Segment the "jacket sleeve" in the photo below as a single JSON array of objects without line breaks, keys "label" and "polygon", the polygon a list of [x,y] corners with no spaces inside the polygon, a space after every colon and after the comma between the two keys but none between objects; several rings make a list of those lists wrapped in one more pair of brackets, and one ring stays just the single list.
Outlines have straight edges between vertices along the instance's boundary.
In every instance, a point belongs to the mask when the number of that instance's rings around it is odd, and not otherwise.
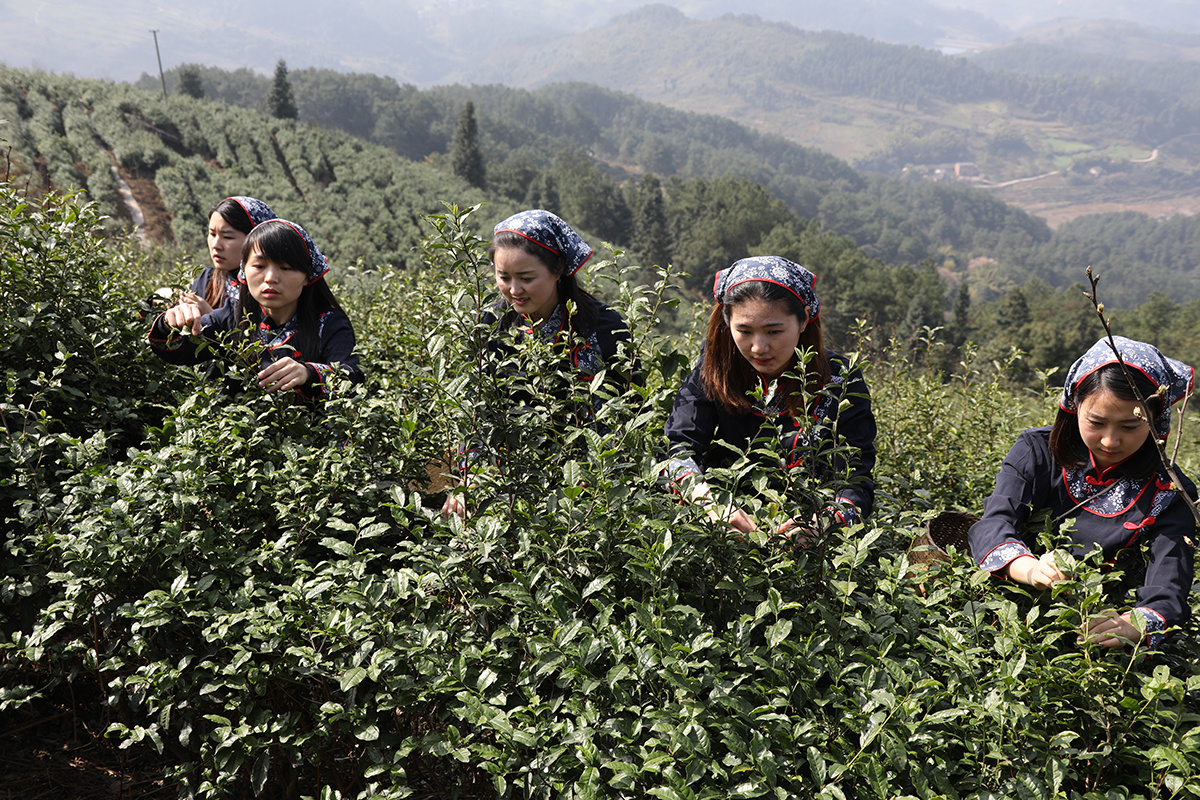
[{"label": "jacket sleeve", "polygon": [[1047,505],[1054,466],[1051,461],[1045,429],[1031,429],[1022,433],[1003,461],[993,492],[985,502],[983,518],[970,528],[968,539],[973,558],[984,569],[994,573],[1003,569],[1016,558],[1032,554],[1022,536],[1025,525],[1033,508],[1042,508]]},{"label": "jacket sleeve", "polygon": [[699,373],[703,360],[702,355],[692,372],[684,381],[677,393],[672,410],[665,423],[665,432],[669,442],[669,453],[671,460],[667,469],[667,476],[673,481],[679,481],[690,474],[699,479],[705,474],[702,464],[704,454],[712,441],[718,425],[717,404],[704,391]]},{"label": "jacket sleeve", "polygon": [[215,269],[210,265],[204,269],[192,282],[189,291],[202,297],[205,295],[209,283]]},{"label": "jacket sleeve", "polygon": [[873,509],[874,493],[873,471],[876,460],[876,444],[877,427],[872,408],[870,394],[860,369],[855,368],[846,375],[843,397],[849,401],[849,406],[837,414],[836,435],[852,449],[848,463],[838,463],[839,471],[845,472],[848,466],[848,484],[835,496],[841,508],[831,508],[829,512],[845,525],[869,517]]},{"label": "jacket sleeve", "polygon": [[304,361],[310,372],[310,380],[295,390],[307,399],[314,399],[332,396],[335,389],[331,379],[336,375],[349,380],[353,384],[360,384],[365,378],[359,366],[359,360],[354,351],[356,341],[351,323],[345,315],[338,311],[329,311],[322,316],[318,328],[320,348],[316,361]]},{"label": "jacket sleeve", "polygon": [[624,342],[627,346],[633,341],[626,321],[614,310],[604,307],[598,319],[596,332],[604,367],[612,374],[605,380],[614,391],[623,391],[632,384],[641,383],[641,365],[631,353],[631,361],[625,369],[617,369],[616,361],[618,344]]},{"label": "jacket sleeve", "polygon": [[[218,357],[221,353],[217,336],[232,329],[234,319],[233,310],[226,304],[201,318],[201,333],[199,338],[188,335],[181,335],[169,330],[165,323],[165,313],[156,316],[148,335],[148,342],[153,352],[168,363],[179,365],[193,365]],[[201,347],[202,342],[208,346]]]},{"label": "jacket sleeve", "polygon": [[[1152,634],[1160,632],[1166,627],[1179,625],[1186,621],[1190,614],[1188,598],[1193,583],[1196,523],[1182,496],[1177,495],[1149,529],[1151,536],[1148,546],[1148,559],[1144,584],[1137,592],[1136,609],[1147,623],[1146,630]],[[1190,483],[1183,489],[1194,497],[1195,489]],[[1152,638],[1150,643],[1153,647],[1155,642]]]}]

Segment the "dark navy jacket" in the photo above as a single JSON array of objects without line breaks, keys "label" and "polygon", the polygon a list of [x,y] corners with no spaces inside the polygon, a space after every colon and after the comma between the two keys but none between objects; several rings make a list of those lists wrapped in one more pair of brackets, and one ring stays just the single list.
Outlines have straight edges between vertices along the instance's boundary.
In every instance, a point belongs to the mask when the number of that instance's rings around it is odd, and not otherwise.
[{"label": "dark navy jacket", "polygon": [[[816,399],[811,414],[811,427],[800,424],[791,415],[781,414],[775,417],[778,428],[771,435],[779,437],[787,459],[784,467],[797,466],[810,456],[822,437],[827,442],[832,435],[858,452],[847,465],[845,458],[838,456],[826,467],[842,475],[849,466],[850,484],[840,489],[836,498],[841,506],[830,510],[843,522],[849,523],[865,519],[872,512],[874,491],[872,472],[876,458],[876,427],[868,391],[860,370],[850,367],[845,357],[827,350],[833,380]],[[743,453],[753,440],[763,435],[763,426],[773,424],[761,409],[745,414],[733,414],[707,393],[700,378],[704,354],[680,388],[665,427],[674,460],[670,466],[671,478],[677,481],[690,473],[699,473],[731,463],[730,447]],[[839,413],[838,406],[844,398],[850,405]]]},{"label": "dark navy jacket", "polygon": [[[284,348],[296,334],[285,326],[271,326],[265,323],[259,326],[259,338],[264,344],[261,355],[261,368],[282,357],[292,357],[309,367],[309,380],[295,390],[307,400],[330,396],[332,389],[329,378],[337,372],[354,383],[360,383],[364,377],[354,350],[355,339],[350,320],[340,311],[332,310],[322,314],[318,324],[318,344],[316,352],[302,353]],[[224,351],[220,342],[221,334],[227,333],[234,328],[235,310],[229,302],[202,318],[201,338],[210,344],[201,350],[193,337],[178,335],[168,330],[161,314],[155,321],[149,334],[149,343],[154,353],[170,364],[191,365],[223,356]]]},{"label": "dark navy jacket", "polygon": [[[1119,565],[1126,579],[1111,590],[1120,595],[1133,577],[1137,607],[1152,634],[1182,623],[1189,615],[1188,595],[1193,582],[1195,519],[1163,470],[1143,480],[1120,477],[1112,466],[1100,472],[1092,462],[1086,467],[1067,469],[1054,461],[1049,446],[1050,427],[1025,430],[1005,458],[992,495],[986,500],[984,518],[970,529],[969,539],[972,555],[984,569],[994,572],[1002,569],[1018,557],[1032,554],[1036,533],[1028,534],[1023,530],[1032,513],[1046,510],[1054,518],[1062,517],[1075,519],[1071,539],[1079,555],[1092,546],[1101,546],[1105,561]],[[1185,478],[1187,492],[1194,496],[1196,487]]]}]

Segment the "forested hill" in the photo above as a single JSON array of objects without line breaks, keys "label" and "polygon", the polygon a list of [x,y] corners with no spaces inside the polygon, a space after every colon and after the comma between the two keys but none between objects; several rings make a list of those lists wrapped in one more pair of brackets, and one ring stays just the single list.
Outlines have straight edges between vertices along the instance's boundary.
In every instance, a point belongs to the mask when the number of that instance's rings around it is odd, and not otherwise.
[{"label": "forested hill", "polygon": [[[475,104],[490,193],[518,205],[544,201],[547,183],[553,186],[575,221],[623,247],[633,247],[638,234],[630,227],[638,205],[631,188],[645,173],[688,180],[735,176],[762,184],[801,218],[817,220],[826,229],[852,238],[869,255],[894,264],[934,260],[952,281],[967,279],[976,300],[997,298],[1035,276],[1060,289],[1077,282],[1088,264],[1104,272],[1111,305],[1135,305],[1156,289],[1184,300],[1200,296],[1200,281],[1192,270],[1200,260],[1200,220],[1179,218],[1162,223],[1144,215],[1122,215],[1120,226],[1109,226],[1101,219],[1083,218],[1053,234],[1045,223],[976,188],[860,174],[828,154],[754,131],[719,116],[683,112],[589,84],[555,84],[530,91],[499,86],[443,87],[427,92],[376,76],[306,69],[290,72],[301,119],[353,132],[415,160],[443,163],[463,104],[470,99]],[[246,70],[228,71],[198,67],[205,93],[230,103],[261,109],[271,80]],[[666,253],[682,263],[686,252],[706,252],[706,247],[683,240]],[[1158,162],[1151,165],[1158,181],[1171,181],[1171,171]],[[698,272],[714,265],[707,259],[684,267]],[[176,93],[177,72],[167,72],[168,91]],[[157,91],[157,81],[145,80],[147,91]],[[1085,229],[1091,239],[1072,234]]]},{"label": "forested hill", "polygon": [[[474,102],[490,192],[520,205],[545,202],[548,184],[575,222],[625,248],[634,245],[637,236],[631,225],[637,203],[629,188],[646,174],[690,180],[735,177],[763,185],[800,217],[818,221],[827,229],[850,237],[869,255],[894,264],[944,259],[947,252],[967,253],[991,254],[1004,243],[1023,246],[1050,240],[1046,224],[977,190],[864,176],[826,153],[755,132],[719,116],[681,112],[622,93],[584,84],[553,85],[530,91],[499,86],[445,87],[426,92],[374,76],[341,74],[323,70],[296,70],[289,73],[302,120],[338,127],[385,145],[410,158],[438,163],[448,151],[459,113],[467,100]],[[210,96],[260,108],[271,81],[244,70],[232,72],[200,67],[204,91]],[[710,249],[679,240],[667,256]],[[687,263],[685,269],[702,272],[716,266],[706,258],[701,264]],[[996,294],[1016,283],[1006,277],[987,293]],[[168,73],[168,91],[174,91],[176,76]]]},{"label": "forested hill", "polygon": [[938,102],[950,103],[1003,102],[1025,112],[1076,125],[1108,127],[1111,136],[1154,143],[1198,128],[1200,107],[1165,92],[1143,89],[1125,81],[1057,75],[1032,76],[1015,72],[985,69],[964,59],[921,48],[890,45],[852,34],[804,31],[787,24],[765,21],[754,15],[729,15],[713,20],[694,20],[670,6],[655,5],[615,18],[610,25],[554,42],[539,42],[490,54],[457,76],[462,82],[503,80],[510,85],[533,86],[562,81],[582,80],[676,105],[689,106],[687,98],[697,98],[721,111],[771,112],[821,101],[814,91],[888,101],[900,108]]},{"label": "forested hill", "polygon": [[0,135],[11,145],[10,166],[17,182],[36,192],[84,189],[107,213],[128,225],[130,218],[117,181],[122,178],[146,219],[146,235],[158,243],[174,242],[185,249],[202,254],[208,209],[220,198],[236,193],[267,198],[277,214],[310,228],[329,256],[341,266],[360,258],[370,265],[407,263],[422,238],[421,217],[442,210],[444,200],[468,204],[483,200],[483,194],[443,171],[398,156],[387,148],[367,143],[342,132],[273,119],[257,111],[178,95],[164,99],[126,85],[0,69]]},{"label": "forested hill", "polygon": [[[199,264],[205,211],[217,198],[234,192],[262,196],[282,214],[310,226],[338,265],[362,258],[366,266],[412,263],[426,213],[487,199],[491,205],[477,219],[484,224],[520,207],[549,206],[579,226],[593,242],[608,241],[625,250],[631,264],[671,264],[698,297],[715,271],[748,254],[778,253],[812,266],[820,273],[828,333],[842,343],[854,317],[866,318],[881,336],[914,337],[924,326],[947,326],[943,335],[987,345],[997,356],[1011,345],[1031,352],[1030,369],[1059,365],[1095,338],[1076,292],[1055,292],[1079,281],[1088,264],[1105,276],[1105,299],[1112,308],[1139,303],[1153,290],[1164,293],[1146,320],[1147,338],[1165,336],[1200,309],[1178,303],[1200,295],[1192,266],[1200,260],[1200,237],[1190,219],[1159,223],[1139,215],[1079,220],[1051,235],[1045,224],[975,189],[856,175],[835,159],[781,142],[772,162],[766,140],[723,120],[676,112],[597,87],[562,85],[531,92],[494,87],[456,87],[425,93],[376,77],[301,71],[293,74],[299,107],[329,109],[336,97],[359,114],[345,119],[391,145],[385,148],[315,124],[282,120],[217,101],[148,92],[120,85],[7,70],[0,73],[0,116],[15,172],[33,191],[84,189],[113,216],[124,214],[113,173],[115,167],[148,217],[149,237],[189,248]],[[486,171],[483,190],[471,187],[451,174],[450,140],[467,97],[475,100]],[[240,75],[206,72],[234,85]],[[418,164],[395,153],[397,149],[421,159]]]},{"label": "forested hill", "polygon": [[1040,76],[1051,75],[1087,76],[1115,80],[1175,97],[1189,104],[1200,104],[1200,63],[1193,61],[1147,61],[1116,57],[1110,54],[1082,52],[1065,47],[1019,41],[971,56],[970,62],[987,70],[1006,70]]},{"label": "forested hill", "polygon": [[[823,288],[831,309],[825,320],[835,341],[843,336],[855,315],[867,316],[884,331],[895,331],[907,321],[909,332],[940,321],[948,290],[931,264],[889,266],[857,248],[854,243],[796,215],[762,186],[740,177],[669,179],[664,187],[652,175],[621,187],[565,133],[555,140],[562,150],[514,124],[511,137],[529,136],[528,148],[518,147],[507,161],[492,164],[486,192],[453,177],[446,154],[430,152],[421,164],[345,133],[210,100],[174,95],[168,98],[127,86],[8,70],[0,71],[0,119],[9,119],[1,134],[12,144],[11,169],[31,193],[83,189],[108,213],[128,220],[118,188],[118,174],[147,216],[146,233],[153,242],[178,245],[194,253],[193,270],[203,263],[203,231],[208,208],[224,195],[249,194],[267,200],[278,213],[308,226],[338,266],[359,258],[368,269],[390,264],[420,268],[415,248],[429,229],[422,217],[444,210],[444,202],[467,206],[488,198],[489,207],[475,218],[483,227],[523,206],[546,206],[563,214],[597,245],[606,240],[631,249],[632,264],[673,264],[697,296],[710,285],[714,271],[754,252],[777,252],[807,263],[821,263]],[[436,108],[456,109],[457,99],[420,94],[413,97],[416,107],[434,107],[425,135],[436,137],[443,128]],[[380,116],[398,121],[407,116],[389,105]]]}]

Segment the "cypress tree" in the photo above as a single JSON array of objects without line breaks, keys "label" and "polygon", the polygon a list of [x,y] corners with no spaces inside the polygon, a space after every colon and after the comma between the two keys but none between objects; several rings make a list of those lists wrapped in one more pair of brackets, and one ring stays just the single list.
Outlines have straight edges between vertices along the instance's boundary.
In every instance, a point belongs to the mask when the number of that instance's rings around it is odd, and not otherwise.
[{"label": "cypress tree", "polygon": [[952,342],[955,348],[961,347],[969,337],[970,292],[967,282],[964,278],[960,283],[956,296],[953,309],[952,332]]},{"label": "cypress tree", "polygon": [[453,138],[451,156],[452,169],[455,175],[461,178],[473,186],[483,188],[486,178],[485,165],[477,143],[477,124],[475,119],[473,101],[467,101],[464,106]]},{"label": "cypress tree", "polygon": [[285,60],[281,58],[277,63],[272,86],[266,101],[267,111],[273,117],[283,119],[297,119],[298,111],[288,77],[288,72]]},{"label": "cypress tree", "polygon": [[181,66],[178,71],[179,83],[179,92],[183,95],[199,99],[203,99],[206,95],[203,87],[199,67],[193,64]]},{"label": "cypress tree", "polygon": [[634,247],[645,259],[648,265],[664,266],[672,262],[670,235],[660,181],[654,174],[646,174],[640,182],[637,189],[636,208],[634,223]]},{"label": "cypress tree", "polygon": [[531,183],[523,204],[529,208],[539,208],[561,215],[561,200],[554,177],[547,172],[543,172]]}]

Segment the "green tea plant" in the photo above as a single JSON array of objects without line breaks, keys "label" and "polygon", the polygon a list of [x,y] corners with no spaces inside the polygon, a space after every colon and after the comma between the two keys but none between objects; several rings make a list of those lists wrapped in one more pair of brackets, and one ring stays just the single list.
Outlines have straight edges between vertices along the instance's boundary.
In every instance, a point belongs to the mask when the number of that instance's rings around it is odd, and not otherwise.
[{"label": "green tea plant", "polygon": [[[57,685],[73,689],[118,745],[154,751],[182,797],[443,798],[922,798],[947,797],[1148,798],[1200,796],[1199,667],[1193,627],[1174,633],[1161,653],[1119,652],[1076,643],[1079,621],[1105,604],[1098,564],[1071,564],[1072,579],[1045,594],[994,582],[964,555],[914,577],[905,550],[933,506],[977,509],[1007,443],[1045,403],[1011,395],[969,365],[949,383],[893,360],[865,363],[880,423],[879,508],[867,524],[828,531],[817,549],[731,534],[660,485],[663,418],[700,337],[668,338],[653,324],[670,308],[672,273],[638,286],[618,253],[591,272],[631,325],[632,342],[607,375],[585,384],[552,377],[553,354],[531,341],[481,345],[494,332],[479,318],[491,291],[468,209],[450,207],[430,222],[422,271],[352,270],[337,288],[355,324],[369,384],[313,409],[255,390],[236,363],[215,381],[199,370],[167,368],[147,358],[134,308],[149,275],[113,279],[129,258],[93,239],[86,210],[58,201],[5,217],[0,278],[5,366],[3,488],[17,510],[5,513],[0,653],[0,729]],[[468,517],[443,519],[429,464],[467,442],[478,446]],[[726,477],[754,486],[766,517],[790,503],[821,503],[823,488],[797,471],[778,491],[747,460]],[[81,291],[60,299],[30,272],[45,262]],[[46,325],[55,347],[19,349],[35,325]]]}]

